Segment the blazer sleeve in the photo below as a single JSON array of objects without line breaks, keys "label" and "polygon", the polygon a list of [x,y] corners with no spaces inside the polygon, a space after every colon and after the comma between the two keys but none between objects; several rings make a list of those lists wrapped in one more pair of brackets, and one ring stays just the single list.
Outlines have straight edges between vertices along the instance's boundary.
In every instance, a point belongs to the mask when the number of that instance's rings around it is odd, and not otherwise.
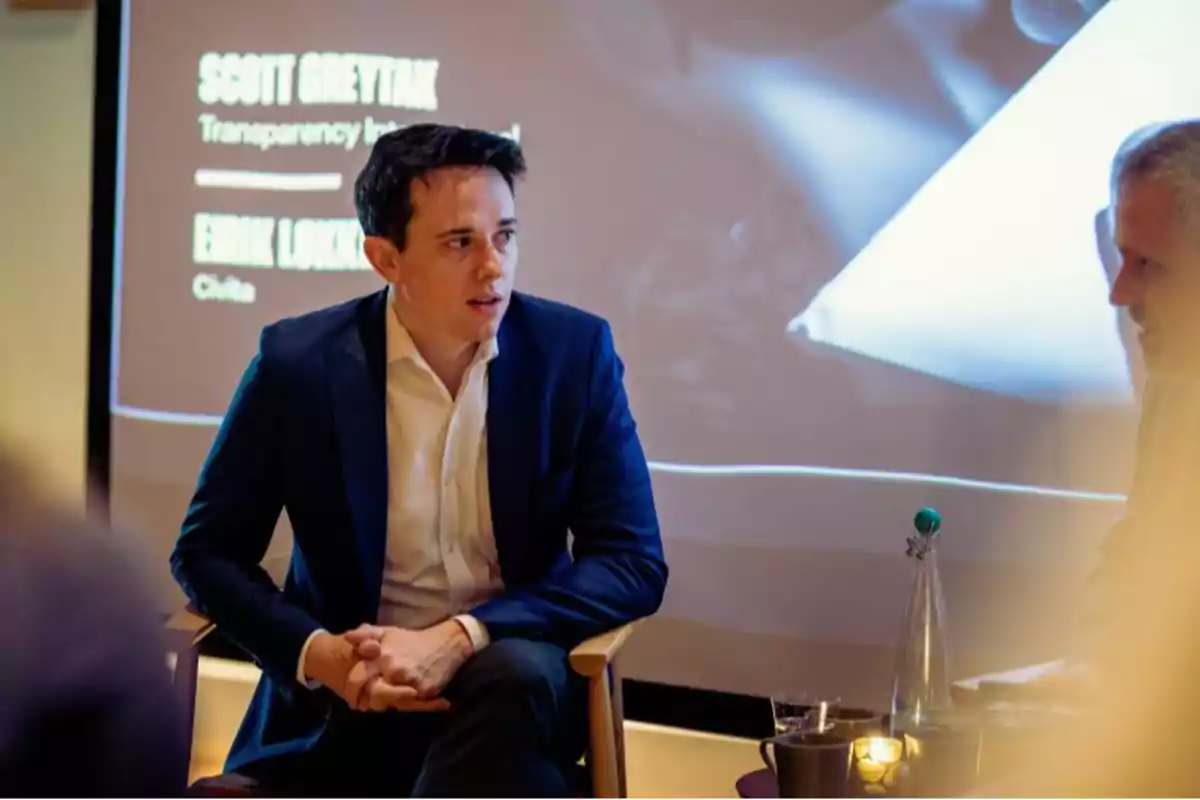
[{"label": "blazer sleeve", "polygon": [[284,398],[269,358],[271,328],[263,331],[259,351],[246,369],[204,465],[171,559],[173,575],[197,608],[212,619],[222,631],[252,655],[261,667],[283,687],[295,683],[297,663],[304,643],[320,625],[306,612],[287,601],[261,564],[282,509],[279,420]]},{"label": "blazer sleeve", "polygon": [[609,324],[602,323],[592,345],[588,400],[574,467],[575,475],[569,506],[569,526],[574,537],[572,566],[536,584],[514,588],[470,612],[485,625],[492,639],[515,637],[548,641],[570,647],[590,637],[654,613],[662,602],[668,574],[647,464],[623,383],[623,364],[615,350]]}]

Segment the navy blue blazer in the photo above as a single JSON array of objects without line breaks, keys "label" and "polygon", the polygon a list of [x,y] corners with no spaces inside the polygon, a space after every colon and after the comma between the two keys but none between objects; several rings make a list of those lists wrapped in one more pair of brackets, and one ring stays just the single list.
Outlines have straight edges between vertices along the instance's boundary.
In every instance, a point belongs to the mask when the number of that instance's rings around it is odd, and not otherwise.
[{"label": "navy blue blazer", "polygon": [[[311,691],[295,683],[302,644],[319,627],[338,633],[377,619],[385,552],[388,487],[385,403],[387,293],[382,292],[265,327],[258,352],[245,372],[204,465],[171,560],[174,576],[197,607],[254,657],[265,673],[228,759],[227,768],[310,747],[320,735],[336,697],[326,690]],[[668,576],[648,470],[623,385],[623,367],[605,320],[562,304],[515,292],[499,332],[499,354],[489,365],[487,457],[494,532],[505,594],[471,611],[493,638],[520,637],[571,647],[589,637],[658,610]],[[260,565],[282,509],[287,511],[296,541],[282,592]]]}]

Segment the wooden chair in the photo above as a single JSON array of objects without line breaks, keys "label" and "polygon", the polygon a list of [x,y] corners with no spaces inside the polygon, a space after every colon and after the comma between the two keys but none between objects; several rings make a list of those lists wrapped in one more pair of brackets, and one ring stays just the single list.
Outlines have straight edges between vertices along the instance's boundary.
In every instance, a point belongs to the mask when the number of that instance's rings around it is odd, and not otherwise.
[{"label": "wooden chair", "polygon": [[[617,656],[638,623],[634,622],[613,630],[584,642],[570,652],[569,661],[574,671],[588,680],[589,747],[586,755],[594,796],[600,798],[622,798],[627,796],[624,749],[622,687]],[[217,627],[190,605],[167,620],[166,627],[171,648],[175,655],[174,684],[184,702],[189,753],[194,719],[200,642]],[[235,789],[228,794],[253,794],[252,788],[241,793]]]}]

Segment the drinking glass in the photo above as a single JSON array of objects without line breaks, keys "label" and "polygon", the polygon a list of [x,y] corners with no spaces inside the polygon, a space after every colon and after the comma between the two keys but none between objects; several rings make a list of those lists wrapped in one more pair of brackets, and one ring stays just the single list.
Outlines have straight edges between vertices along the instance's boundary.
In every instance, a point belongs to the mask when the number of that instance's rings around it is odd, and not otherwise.
[{"label": "drinking glass", "polygon": [[840,703],[839,698],[820,696],[807,692],[782,691],[772,695],[771,700],[776,734],[795,733],[826,733],[832,725],[834,714]]}]

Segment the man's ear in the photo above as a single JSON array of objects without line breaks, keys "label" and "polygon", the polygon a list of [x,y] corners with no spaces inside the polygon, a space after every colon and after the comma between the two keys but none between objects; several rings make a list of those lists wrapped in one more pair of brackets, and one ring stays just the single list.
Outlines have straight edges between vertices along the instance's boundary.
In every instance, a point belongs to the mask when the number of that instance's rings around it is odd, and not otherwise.
[{"label": "man's ear", "polygon": [[397,283],[400,277],[399,253],[394,243],[384,237],[372,236],[365,236],[363,244],[364,255],[375,270],[385,281],[391,284]]}]

